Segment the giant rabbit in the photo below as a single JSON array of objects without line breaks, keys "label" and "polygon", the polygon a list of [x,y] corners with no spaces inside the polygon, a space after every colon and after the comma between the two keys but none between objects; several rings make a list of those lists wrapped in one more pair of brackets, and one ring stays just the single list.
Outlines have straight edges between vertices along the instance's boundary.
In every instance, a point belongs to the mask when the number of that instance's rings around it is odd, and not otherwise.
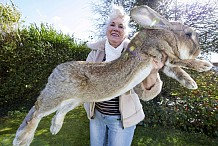
[{"label": "giant rabbit", "polygon": [[187,26],[177,22],[171,23],[149,7],[145,6],[140,6],[132,9],[130,14],[133,20],[144,28],[136,34],[130,42],[126,50],[122,53],[121,57],[111,62],[94,63],[90,63],[82,61],[73,61],[60,64],[55,68],[49,77],[45,88],[41,92],[36,102],[27,115],[17,131],[16,136],[13,142],[13,146],[28,146],[32,142],[36,128],[42,118],[54,112],[57,114],[52,118],[52,123],[50,130],[52,134],[57,134],[61,128],[66,114],[71,110],[85,102],[96,102],[108,100],[125,93],[139,84],[148,76],[152,69],[152,61],[153,57],[161,59],[164,51],[167,56],[167,60],[163,68],[163,72],[167,75],[179,81],[184,86],[190,89],[196,89],[197,87],[195,81],[180,67],[184,67],[201,71],[207,71],[211,69],[212,65],[208,62],[204,60],[199,60],[195,58],[200,54],[199,42],[195,31]]}]

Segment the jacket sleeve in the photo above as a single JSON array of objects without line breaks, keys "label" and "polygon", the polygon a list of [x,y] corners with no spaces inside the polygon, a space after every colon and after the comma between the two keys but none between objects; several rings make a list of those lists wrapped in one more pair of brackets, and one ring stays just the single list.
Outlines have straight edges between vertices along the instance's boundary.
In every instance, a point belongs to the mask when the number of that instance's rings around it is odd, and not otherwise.
[{"label": "jacket sleeve", "polygon": [[96,51],[92,50],[88,55],[86,59],[87,62],[94,62],[94,58]]},{"label": "jacket sleeve", "polygon": [[[91,119],[93,115],[92,108],[92,107],[94,103],[92,102],[85,102],[84,104],[84,108],[87,114],[88,119]],[[94,58],[93,60],[94,55],[94,51],[92,50],[88,55],[86,59],[87,62],[94,62]]]},{"label": "jacket sleeve", "polygon": [[151,100],[157,96],[161,91],[163,82],[161,80],[159,74],[158,74],[156,82],[154,86],[149,90],[147,90],[144,88],[142,83],[138,85],[134,88],[135,91],[139,96],[142,100],[147,101]]}]

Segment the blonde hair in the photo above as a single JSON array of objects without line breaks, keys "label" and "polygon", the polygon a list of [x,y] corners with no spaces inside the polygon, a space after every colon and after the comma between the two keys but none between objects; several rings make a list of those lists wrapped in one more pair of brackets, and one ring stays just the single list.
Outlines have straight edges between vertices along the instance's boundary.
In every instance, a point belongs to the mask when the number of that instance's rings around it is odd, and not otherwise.
[{"label": "blonde hair", "polygon": [[112,11],[110,15],[109,14],[109,19],[107,25],[108,26],[111,22],[112,21],[117,18],[118,18],[118,17],[123,19],[124,21],[124,23],[125,33],[127,37],[130,30],[129,26],[130,16],[126,14],[125,15],[124,8],[122,6],[114,5],[112,5]]}]

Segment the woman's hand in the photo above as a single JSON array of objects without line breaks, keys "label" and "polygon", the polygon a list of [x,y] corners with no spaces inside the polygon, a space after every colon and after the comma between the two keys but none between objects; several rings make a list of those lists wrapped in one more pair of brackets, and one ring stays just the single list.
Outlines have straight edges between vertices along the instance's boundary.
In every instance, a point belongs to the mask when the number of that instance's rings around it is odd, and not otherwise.
[{"label": "woman's hand", "polygon": [[164,65],[167,59],[167,56],[165,52],[162,52],[162,56],[161,61],[156,58],[153,58],[153,62],[151,63],[153,63],[153,67],[154,67],[150,74],[157,73]]},{"label": "woman's hand", "polygon": [[167,59],[167,55],[163,52],[162,53],[162,57],[161,61],[157,60],[159,59],[153,58],[153,62],[152,62],[154,67],[151,72],[147,77],[142,83],[144,87],[146,90],[150,90],[155,84],[157,80],[158,72],[164,65]]}]

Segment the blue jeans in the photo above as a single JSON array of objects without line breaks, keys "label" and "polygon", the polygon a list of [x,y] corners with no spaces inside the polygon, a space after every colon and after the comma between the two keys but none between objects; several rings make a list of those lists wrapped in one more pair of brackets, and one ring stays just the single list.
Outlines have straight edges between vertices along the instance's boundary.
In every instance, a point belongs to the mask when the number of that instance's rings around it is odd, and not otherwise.
[{"label": "blue jeans", "polygon": [[90,142],[91,146],[130,146],[133,138],[134,133],[136,126],[129,127],[124,129],[122,126],[121,117],[120,115],[116,115],[114,116],[102,114],[99,111],[95,110],[95,115],[94,119],[91,119],[90,122]]}]

